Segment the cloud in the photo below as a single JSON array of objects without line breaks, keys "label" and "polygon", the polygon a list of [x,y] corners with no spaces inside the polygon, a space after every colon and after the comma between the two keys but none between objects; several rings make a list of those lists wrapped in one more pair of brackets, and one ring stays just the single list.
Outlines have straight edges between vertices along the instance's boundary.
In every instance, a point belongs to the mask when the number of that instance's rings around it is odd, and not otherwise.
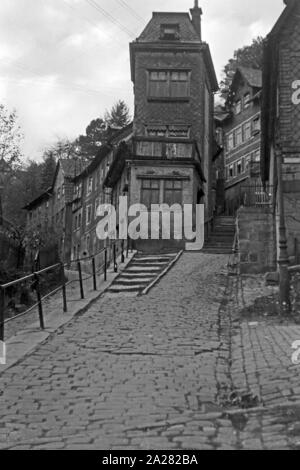
[{"label": "cloud", "polygon": [[[139,35],[150,19],[153,11],[189,11],[193,4],[193,0],[154,0],[147,2],[136,0],[126,0],[131,10],[124,3],[117,0],[93,0],[100,8],[95,8],[90,0],[0,0],[0,101],[17,109],[25,135],[24,152],[32,158],[39,158],[44,147],[50,144],[59,136],[74,138],[84,131],[91,120],[104,114],[119,98],[124,99],[133,110],[133,98],[129,59],[129,43]],[[248,2],[237,0],[202,0],[203,16],[203,37],[210,45],[216,70],[220,78],[222,68],[236,49],[251,42],[253,37],[267,34],[284,7],[282,0],[254,0]]]}]

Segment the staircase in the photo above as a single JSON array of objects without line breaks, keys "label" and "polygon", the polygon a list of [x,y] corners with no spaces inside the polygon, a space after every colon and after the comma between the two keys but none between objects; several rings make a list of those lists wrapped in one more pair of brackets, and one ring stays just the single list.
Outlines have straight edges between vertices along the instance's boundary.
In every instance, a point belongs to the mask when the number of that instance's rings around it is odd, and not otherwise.
[{"label": "staircase", "polygon": [[218,216],[215,220],[213,230],[208,239],[204,245],[203,252],[213,254],[231,254],[233,246],[235,233],[236,229],[235,222],[235,217],[222,216]]},{"label": "staircase", "polygon": [[127,294],[136,295],[140,293],[159,276],[176,257],[178,253],[167,254],[147,255],[140,253],[138,253],[128,265],[124,271],[118,276],[106,292],[113,295],[118,294]]}]

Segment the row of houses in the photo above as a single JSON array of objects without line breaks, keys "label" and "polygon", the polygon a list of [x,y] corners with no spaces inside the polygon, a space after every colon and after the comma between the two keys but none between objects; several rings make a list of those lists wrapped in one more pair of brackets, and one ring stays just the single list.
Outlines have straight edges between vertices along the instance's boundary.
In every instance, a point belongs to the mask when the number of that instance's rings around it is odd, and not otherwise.
[{"label": "row of houses", "polygon": [[[196,205],[202,201],[205,205],[205,216],[207,221],[212,217],[215,204],[215,189],[213,185],[213,170],[212,155],[215,149],[214,134],[214,94],[219,88],[208,44],[202,40],[201,27],[201,11],[196,0],[190,13],[153,13],[152,18],[142,33],[130,46],[131,77],[134,87],[135,111],[132,125],[115,134],[111,140],[100,148],[98,153],[89,165],[79,168],[80,159],[59,160],[53,187],[26,207],[28,214],[28,223],[38,226],[44,222],[60,227],[58,239],[61,257],[66,261],[93,254],[103,247],[103,241],[97,239],[96,228],[98,220],[97,209],[98,203],[109,202],[118,207],[119,196],[127,195],[129,205],[142,202],[147,208],[152,204],[173,203]],[[184,246],[185,241],[171,240],[167,242],[162,240],[136,242],[136,248],[145,250],[178,249]]]},{"label": "row of houses", "polygon": [[[142,202],[148,209],[153,204],[204,204],[207,228],[212,218],[219,214],[235,215],[241,204],[259,209],[270,211],[267,234],[259,233],[263,242],[275,247],[270,260],[258,253],[261,246],[258,242],[251,246],[251,240],[255,239],[250,229],[240,230],[246,240],[244,254],[242,242],[239,247],[248,264],[260,262],[265,268],[276,267],[279,235],[278,182],[278,159],[282,159],[284,203],[286,210],[286,229],[290,259],[297,257],[297,242],[300,238],[300,91],[300,47],[299,0],[285,1],[286,7],[266,41],[263,71],[239,66],[232,81],[227,105],[214,107],[214,98],[218,85],[209,47],[202,39],[201,17],[203,12],[196,1],[189,13],[155,13],[140,36],[130,44],[130,60],[135,102],[133,123],[112,136],[109,142],[102,146],[89,164],[79,158],[59,161],[52,188],[26,207],[28,214],[28,223],[37,226],[46,223],[59,228],[58,238],[61,256],[65,261],[91,255],[102,249],[105,243],[97,238],[96,229],[98,221],[97,208],[100,203],[112,203],[117,209],[119,196],[127,196],[129,205]],[[152,251],[184,248],[185,240],[160,240],[137,241],[137,249]],[[253,210],[249,222],[261,216]]]}]

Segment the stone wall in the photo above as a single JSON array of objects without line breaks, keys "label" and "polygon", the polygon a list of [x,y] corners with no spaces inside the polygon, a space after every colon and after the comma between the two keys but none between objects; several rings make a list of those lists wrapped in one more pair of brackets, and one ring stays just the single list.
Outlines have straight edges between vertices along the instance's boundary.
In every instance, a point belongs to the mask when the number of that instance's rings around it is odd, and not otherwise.
[{"label": "stone wall", "polygon": [[276,270],[276,246],[273,214],[271,208],[267,207],[243,207],[238,210],[237,219],[237,230],[239,253],[240,269],[242,274],[249,273],[258,274]]},{"label": "stone wall", "polygon": [[291,297],[292,309],[293,313],[298,314],[300,314],[300,267],[298,271],[299,272],[293,272],[291,275]]}]

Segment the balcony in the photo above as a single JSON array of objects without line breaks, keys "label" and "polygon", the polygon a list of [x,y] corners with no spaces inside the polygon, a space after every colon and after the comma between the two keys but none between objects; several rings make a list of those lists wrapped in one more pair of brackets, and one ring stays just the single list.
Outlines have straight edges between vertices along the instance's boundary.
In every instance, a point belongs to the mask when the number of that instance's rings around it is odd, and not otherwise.
[{"label": "balcony", "polygon": [[151,159],[161,159],[174,160],[193,159],[195,155],[194,150],[194,143],[191,141],[182,142],[182,140],[174,140],[170,141],[164,140],[154,139],[152,140],[140,140],[136,141],[135,154],[136,157],[145,157]]}]

